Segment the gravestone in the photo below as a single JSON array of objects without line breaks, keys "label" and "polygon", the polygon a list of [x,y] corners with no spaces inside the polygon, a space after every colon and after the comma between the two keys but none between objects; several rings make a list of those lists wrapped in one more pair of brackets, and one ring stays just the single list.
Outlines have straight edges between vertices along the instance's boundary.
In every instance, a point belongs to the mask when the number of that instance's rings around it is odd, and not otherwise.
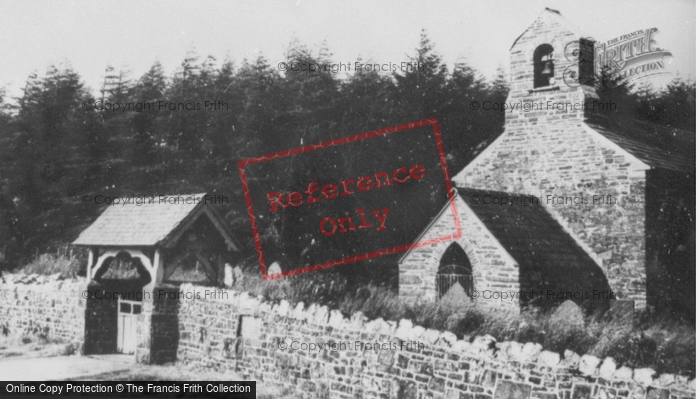
[{"label": "gravestone", "polygon": [[235,281],[234,279],[234,275],[232,266],[228,263],[225,264],[224,273],[224,283],[226,287],[232,287]]},{"label": "gravestone", "polygon": [[237,266],[233,268],[233,276],[236,282],[240,282],[243,280],[244,276],[242,268],[239,266]]},{"label": "gravestone", "polygon": [[580,307],[570,300],[567,300],[560,305],[552,314],[550,318],[550,324],[572,327],[582,327],[585,323],[583,312]]},{"label": "gravestone", "polygon": [[617,324],[632,327],[634,322],[634,301],[616,300],[610,302],[610,308],[605,315],[607,319]]},{"label": "gravestone", "polygon": [[281,267],[279,263],[275,261],[270,266],[268,270],[268,274],[270,275],[281,274],[282,272]]}]

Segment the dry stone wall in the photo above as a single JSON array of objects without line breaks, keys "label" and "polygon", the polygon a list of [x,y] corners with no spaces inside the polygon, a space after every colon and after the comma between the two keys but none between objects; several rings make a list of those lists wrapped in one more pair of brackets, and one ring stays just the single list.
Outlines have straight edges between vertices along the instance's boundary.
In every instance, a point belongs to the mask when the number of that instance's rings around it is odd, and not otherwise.
[{"label": "dry stone wall", "polygon": [[28,275],[5,275],[0,278],[0,333],[6,336],[19,338],[26,337],[33,339],[40,337],[72,343],[77,351],[81,349],[84,337],[85,323],[85,300],[81,295],[86,286],[84,282],[76,280],[61,280],[58,275],[50,276]]},{"label": "dry stone wall", "polygon": [[[211,296],[212,287],[198,287],[187,284],[180,287],[177,300],[154,303],[153,315],[167,314],[167,329],[154,322],[149,334],[151,345],[157,346],[157,357],[197,364],[257,380],[261,384],[286,386],[309,398],[386,398],[505,399],[695,399],[695,380],[689,381],[687,377],[668,374],[657,375],[651,368],[633,369],[618,366],[613,358],[601,359],[568,351],[563,355],[543,350],[537,343],[497,342],[492,336],[480,336],[469,342],[459,339],[453,333],[426,329],[407,320],[396,321],[369,320],[359,312],[348,318],[324,306],[287,303],[272,304],[234,290],[222,290]],[[0,286],[0,324],[8,334],[18,335],[42,333],[48,338],[60,338],[81,345],[85,334],[85,301],[81,295],[86,286],[85,282],[46,276],[3,276]],[[161,339],[162,330],[168,332],[175,321],[178,327],[178,338]]]},{"label": "dry stone wall", "polygon": [[203,300],[207,288],[183,285],[180,290],[192,299],[181,300],[179,315],[180,334],[177,355],[179,361],[199,364],[226,372],[231,371],[262,384],[275,384],[293,388],[308,398],[393,398],[504,399],[685,399],[695,398],[695,382],[681,376],[666,374],[658,375],[651,369],[633,369],[618,366],[613,358],[600,359],[567,351],[564,356],[543,350],[537,343],[497,342],[492,336],[481,336],[470,342],[458,339],[454,334],[415,326],[408,319],[397,322],[379,319],[370,321],[360,312],[348,318],[323,306],[287,303],[271,304],[231,289],[217,299]]}]

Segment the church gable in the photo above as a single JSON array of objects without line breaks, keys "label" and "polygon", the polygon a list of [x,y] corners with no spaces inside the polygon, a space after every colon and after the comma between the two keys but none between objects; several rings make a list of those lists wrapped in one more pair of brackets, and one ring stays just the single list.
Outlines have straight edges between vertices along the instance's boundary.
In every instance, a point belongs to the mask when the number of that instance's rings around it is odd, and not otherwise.
[{"label": "church gable", "polygon": [[[472,292],[470,304],[482,308],[500,308],[516,311],[532,299],[522,297],[523,293],[550,293],[549,297],[537,301],[541,305],[556,305],[567,293],[610,289],[605,276],[596,263],[546,210],[535,197],[503,192],[459,188],[453,202],[457,209],[459,228],[455,223],[450,207],[445,207],[426,230],[416,241],[422,241],[445,236],[458,230],[460,234],[454,240],[412,249],[400,260],[400,296],[407,299],[440,299],[457,282],[463,283],[459,278],[452,278],[445,283],[444,269],[456,247],[465,255],[469,275],[462,279],[470,284],[462,287],[468,294]],[[504,200],[520,199],[510,204],[499,203]],[[494,295],[506,296],[508,300],[497,300]],[[582,304],[582,298],[566,298]]]},{"label": "church gable", "polygon": [[591,82],[583,81],[582,87],[570,84],[580,75],[585,75],[592,66],[592,58],[586,57],[578,58],[579,54],[589,54],[583,50],[590,49],[593,43],[581,33],[579,29],[572,24],[557,11],[549,9],[545,9],[534,23],[516,40],[510,50],[510,67],[511,85],[510,100],[516,100],[538,92],[557,91],[561,94],[565,92],[592,92],[589,88]]},{"label": "church gable", "polygon": [[570,37],[572,40],[588,36],[577,26],[567,19],[563,17],[559,11],[549,8],[545,8],[538,18],[516,39],[511,47],[511,50],[519,44],[534,40],[540,41],[543,37],[543,33],[552,33],[551,39],[556,38],[563,38]]},{"label": "church gable", "polygon": [[578,183],[604,179],[606,175],[613,174],[617,176],[633,173],[641,178],[649,166],[607,138],[586,125],[582,123],[573,125],[548,125],[508,129],[468,165],[452,179],[458,187],[468,187],[499,190],[537,195],[553,194],[551,190],[557,188],[575,189]]},{"label": "church gable", "polygon": [[[571,172],[579,171],[578,165],[591,165],[596,163],[601,167],[610,162],[609,158],[620,157],[635,170],[645,169],[646,165],[622,148],[595,131],[586,127],[583,104],[588,100],[596,98],[592,88],[582,84],[572,84],[567,78],[585,72],[585,64],[577,65],[572,55],[588,42],[581,38],[582,34],[555,10],[546,9],[521,37],[516,40],[511,50],[510,87],[504,132],[472,162],[453,178],[458,186],[501,190],[537,194],[541,191],[532,179],[542,178],[542,173],[547,173],[546,180],[572,180]],[[595,178],[595,171],[589,170],[585,178]],[[496,179],[495,184],[484,181]],[[556,178],[559,173],[563,174],[562,179]]]},{"label": "church gable", "polygon": [[[469,261],[473,286],[469,288],[474,292],[492,291],[515,293],[519,291],[519,273],[516,262],[459,195],[455,195],[455,201],[461,234],[452,241],[444,241],[427,246],[413,248],[405,253],[399,262],[399,296],[408,300],[427,300],[431,301],[439,299],[439,269],[452,244],[456,243]],[[416,242],[440,238],[458,231],[450,206],[446,206],[434,219],[427,229],[417,238]],[[519,305],[518,301],[492,301],[474,298],[473,303],[480,306],[502,308],[517,311]]]}]

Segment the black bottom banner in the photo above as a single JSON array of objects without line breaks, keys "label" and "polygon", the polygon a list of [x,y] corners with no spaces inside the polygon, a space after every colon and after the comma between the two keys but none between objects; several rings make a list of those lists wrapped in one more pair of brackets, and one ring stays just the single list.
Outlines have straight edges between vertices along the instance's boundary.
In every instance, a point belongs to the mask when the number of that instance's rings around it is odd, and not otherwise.
[{"label": "black bottom banner", "polygon": [[0,396],[10,395],[14,396],[37,395],[96,397],[107,397],[111,396],[128,397],[176,397],[180,398],[199,397],[215,398],[220,397],[241,399],[256,398],[256,381],[175,382],[169,381],[158,382],[140,381],[129,382],[119,381],[82,382],[77,381],[69,382],[0,382]]}]

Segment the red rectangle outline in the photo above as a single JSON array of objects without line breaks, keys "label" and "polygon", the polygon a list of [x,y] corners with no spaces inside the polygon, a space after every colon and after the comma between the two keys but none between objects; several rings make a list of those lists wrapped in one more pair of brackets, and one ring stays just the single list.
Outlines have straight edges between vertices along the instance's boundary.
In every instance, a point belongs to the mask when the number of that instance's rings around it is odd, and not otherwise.
[{"label": "red rectangle outline", "polygon": [[[238,166],[254,238],[263,278],[266,281],[328,268],[335,266],[373,258],[397,252],[401,252],[442,242],[461,238],[462,232],[458,217],[455,196],[447,168],[447,164],[438,124],[435,117],[414,122],[319,143],[291,149],[239,161]],[[311,151],[322,148],[330,147],[410,129],[432,124],[446,187],[456,229],[454,234],[390,248],[326,262],[280,273],[281,274],[268,275],[266,270],[263,252],[244,167],[251,164]]]}]

